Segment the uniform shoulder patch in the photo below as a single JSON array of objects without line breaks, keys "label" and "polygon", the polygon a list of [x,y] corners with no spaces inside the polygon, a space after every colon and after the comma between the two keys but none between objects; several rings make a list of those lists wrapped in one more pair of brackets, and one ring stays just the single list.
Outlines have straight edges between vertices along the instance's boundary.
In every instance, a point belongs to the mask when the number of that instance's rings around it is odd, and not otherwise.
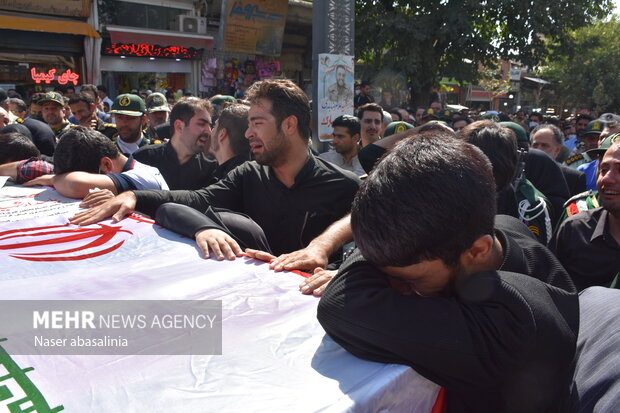
[{"label": "uniform shoulder patch", "polygon": [[584,158],[583,154],[578,154],[568,158],[564,163],[567,165],[569,165],[579,160],[585,159]]}]

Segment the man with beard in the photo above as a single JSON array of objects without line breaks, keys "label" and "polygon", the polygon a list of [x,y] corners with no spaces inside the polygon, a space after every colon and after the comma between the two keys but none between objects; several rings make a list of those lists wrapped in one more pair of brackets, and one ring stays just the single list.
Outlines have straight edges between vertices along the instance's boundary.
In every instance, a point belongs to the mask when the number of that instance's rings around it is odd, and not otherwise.
[{"label": "man with beard", "polygon": [[601,286],[618,288],[620,281],[620,134],[614,134],[607,137],[597,150],[599,156],[603,155],[599,163],[597,177],[598,198],[603,207],[586,210],[569,217],[561,224],[550,246],[572,278],[578,290],[582,290],[591,286]]},{"label": "man with beard", "polygon": [[151,141],[160,140],[156,130],[158,126],[166,124],[168,121],[170,110],[168,103],[164,95],[158,92],[154,92],[147,96],[145,103],[146,103],[148,122],[148,126],[145,132],[146,135]]},{"label": "man with beard", "polygon": [[327,96],[331,101],[343,104],[347,102],[351,102],[353,98],[353,93],[350,88],[346,83],[346,69],[344,65],[341,64],[336,67],[335,73],[336,81],[337,82],[329,86]]},{"label": "man with beard", "polygon": [[151,143],[144,134],[143,129],[146,122],[146,110],[144,102],[140,96],[133,94],[124,94],[117,96],[110,112],[114,117],[118,133],[114,140],[119,149],[123,155],[127,156],[134,153],[139,148]]},{"label": "man with beard", "polygon": [[170,114],[170,124],[173,131],[171,138],[168,142],[145,146],[134,153],[134,158],[143,163],[158,168],[164,177],[170,189],[175,190],[180,189],[189,190],[198,189],[208,184],[212,178],[213,173],[217,166],[216,162],[207,159],[203,152],[212,133],[212,106],[209,101],[193,97],[187,97],[179,100],[174,106]]},{"label": "man with beard", "polygon": [[[217,259],[232,259],[242,254],[241,246],[265,249],[260,245],[243,242],[241,234],[250,227],[256,229],[257,223],[263,231],[271,251],[277,255],[303,248],[329,225],[347,213],[360,182],[356,176],[312,155],[308,147],[310,136],[310,108],[308,98],[300,88],[289,80],[258,81],[247,90],[246,97],[250,101],[249,124],[246,134],[254,160],[238,167],[217,183],[196,191],[132,191],[121,194],[104,204],[78,214],[70,219],[71,224],[86,225],[111,216],[116,222],[135,210],[157,217],[158,222],[174,221],[184,219],[184,230],[179,232],[194,238],[207,258],[212,251]],[[174,202],[190,206],[196,210],[208,212],[209,217],[188,209],[188,213],[169,217],[165,207],[160,208],[165,202]],[[236,222],[231,224],[209,218],[220,218],[214,208],[234,211]]]},{"label": "man with beard", "polygon": [[43,119],[51,128],[57,140],[64,131],[68,130],[71,126],[70,122],[65,119],[64,111],[64,99],[60,93],[52,91],[53,92],[47,92],[38,103],[41,107],[41,111]]},{"label": "man with beard", "polygon": [[110,139],[112,139],[117,132],[116,125],[103,122],[96,114],[96,105],[90,94],[84,93],[80,93],[76,95],[75,94],[70,98],[68,103],[75,120],[79,125],[97,130]]},{"label": "man with beard", "polygon": [[218,165],[216,170],[214,171],[212,181],[209,183],[214,183],[223,178],[231,171],[245,162],[250,160],[250,152],[249,143],[245,136],[248,126],[248,119],[249,105],[233,103],[224,106],[215,122],[209,141],[209,144],[205,146],[204,153],[214,157]]}]

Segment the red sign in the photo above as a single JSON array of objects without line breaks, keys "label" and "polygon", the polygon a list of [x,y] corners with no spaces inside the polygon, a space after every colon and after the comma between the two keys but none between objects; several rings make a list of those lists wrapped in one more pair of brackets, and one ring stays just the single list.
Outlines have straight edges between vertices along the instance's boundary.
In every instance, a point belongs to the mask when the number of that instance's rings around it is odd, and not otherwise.
[{"label": "red sign", "polygon": [[32,80],[38,83],[44,82],[48,84],[55,80],[61,85],[65,85],[70,82],[77,86],[80,75],[73,73],[70,68],[58,76],[56,75],[57,69],[51,69],[46,72],[38,72],[36,68],[32,67],[30,71]]},{"label": "red sign", "polygon": [[180,58],[189,59],[197,57],[200,52],[198,49],[192,48],[187,48],[180,46],[166,46],[143,44],[134,44],[114,43],[109,47],[105,47],[103,50],[104,54],[109,55],[127,56],[146,57],[175,58]]}]

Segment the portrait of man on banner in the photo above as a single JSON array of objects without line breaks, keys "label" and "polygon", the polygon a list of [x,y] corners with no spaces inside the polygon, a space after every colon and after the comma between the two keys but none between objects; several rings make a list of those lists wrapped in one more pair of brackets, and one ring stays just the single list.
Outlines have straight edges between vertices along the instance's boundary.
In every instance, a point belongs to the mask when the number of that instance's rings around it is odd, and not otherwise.
[{"label": "portrait of man on banner", "polygon": [[332,121],[343,114],[352,115],[354,110],[353,100],[354,96],[353,89],[354,76],[352,56],[325,54],[319,54],[319,83],[318,88],[319,134],[320,141],[331,141]]}]

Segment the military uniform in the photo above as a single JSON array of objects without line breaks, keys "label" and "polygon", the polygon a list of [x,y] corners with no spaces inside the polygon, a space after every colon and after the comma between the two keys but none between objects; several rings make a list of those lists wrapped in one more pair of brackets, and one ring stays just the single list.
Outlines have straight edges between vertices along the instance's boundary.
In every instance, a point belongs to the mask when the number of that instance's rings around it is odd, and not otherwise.
[{"label": "military uniform", "polygon": [[[575,169],[579,166],[588,163],[592,161],[588,154],[584,152],[576,153],[576,155],[574,150],[573,153],[563,164],[568,167]],[[576,149],[580,147],[578,145]],[[583,149],[580,150],[583,151]]]},{"label": "military uniform", "polygon": [[109,138],[112,139],[117,135],[117,132],[116,125],[112,123],[108,123],[104,122],[99,118],[97,118],[97,123],[95,129],[96,130],[100,132]]},{"label": "military uniform", "polygon": [[143,133],[146,138],[153,144],[157,144],[165,142],[161,138],[160,140],[156,130],[156,129],[151,126],[150,126],[145,129]]},{"label": "military uniform", "polygon": [[56,128],[51,128],[54,133],[55,136],[57,141],[60,139],[62,134],[69,129],[75,126],[76,126],[67,121],[65,121],[60,127]]},{"label": "military uniform", "polygon": [[[144,102],[140,96],[133,94],[123,94],[116,97],[110,113],[114,115],[122,115],[134,117],[143,117],[146,112],[146,107]],[[113,137],[113,141],[119,149],[125,156],[129,156],[138,149],[151,143],[151,142],[145,135],[144,130],[142,130],[140,139],[134,143],[129,143],[122,141],[117,132]]]},{"label": "military uniform", "polygon": [[148,139],[143,130],[140,140],[138,140],[137,144],[120,142],[122,140],[119,137],[118,133],[115,133],[112,139],[115,144],[123,155],[128,156],[132,154],[138,149],[151,144],[151,140]]},{"label": "military uniform", "polygon": [[[64,108],[64,98],[59,92],[52,91],[45,93],[42,99],[41,99],[36,103],[42,106],[48,102],[54,102]],[[64,120],[60,126],[55,128],[49,125],[51,128],[55,136],[57,141],[61,138],[59,136],[71,127],[76,126],[72,124],[67,120]]]},{"label": "military uniform", "polygon": [[586,143],[582,140],[587,139],[591,139],[593,137],[587,138],[588,135],[596,135],[596,140],[605,127],[605,122],[600,120],[594,120],[589,122],[581,135],[580,139],[575,148],[571,153],[568,159],[563,163],[569,167],[575,169],[579,166],[590,162],[594,159],[585,151],[586,147]]}]

